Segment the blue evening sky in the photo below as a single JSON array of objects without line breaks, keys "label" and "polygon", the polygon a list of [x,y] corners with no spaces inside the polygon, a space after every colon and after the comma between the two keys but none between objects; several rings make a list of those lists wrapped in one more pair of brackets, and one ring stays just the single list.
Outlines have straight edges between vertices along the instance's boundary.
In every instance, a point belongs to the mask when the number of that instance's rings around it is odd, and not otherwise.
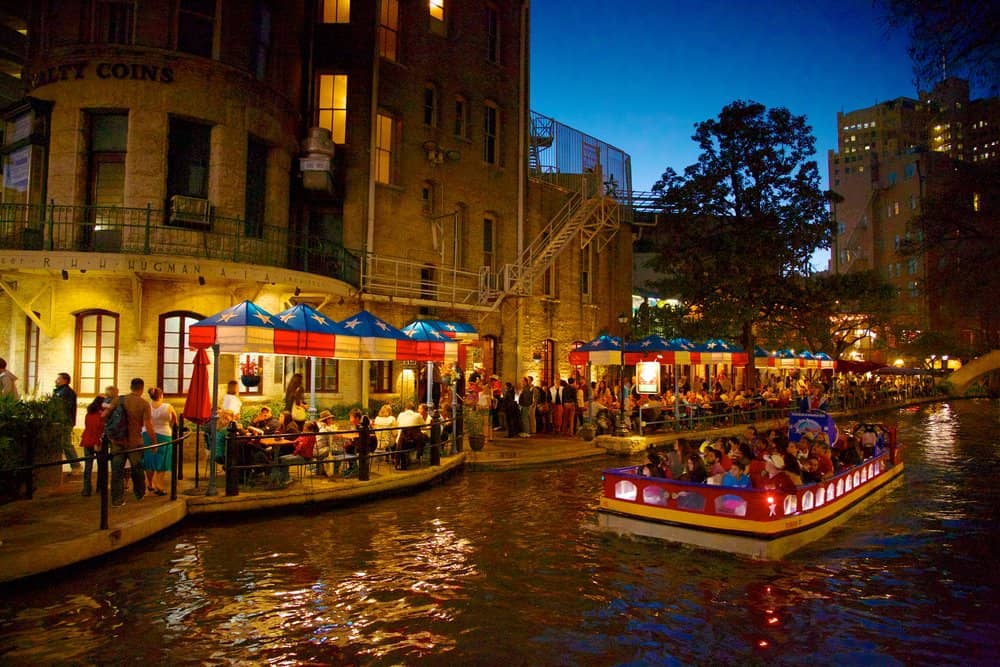
[{"label": "blue evening sky", "polygon": [[697,146],[691,139],[694,123],[715,117],[726,104],[737,99],[754,100],[768,107],[783,106],[798,115],[805,115],[817,140],[815,157],[826,188],[826,150],[836,148],[836,112],[858,109],[901,96],[916,97],[905,34],[890,34],[872,0],[707,0],[703,2],[666,0],[537,0],[531,4],[531,108],[625,151],[631,158],[634,191],[649,190],[668,165],[679,172],[697,159]]}]

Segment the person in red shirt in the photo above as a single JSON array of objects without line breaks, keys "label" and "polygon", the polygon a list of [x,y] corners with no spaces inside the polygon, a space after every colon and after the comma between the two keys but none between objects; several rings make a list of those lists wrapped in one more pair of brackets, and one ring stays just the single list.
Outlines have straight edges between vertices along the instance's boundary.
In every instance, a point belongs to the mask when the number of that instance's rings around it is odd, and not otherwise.
[{"label": "person in red shirt", "polygon": [[296,463],[303,464],[311,460],[314,454],[316,443],[317,424],[312,421],[306,421],[303,426],[303,433],[294,440],[294,449],[292,453],[284,455],[278,459],[282,465],[272,468],[271,487],[283,488],[290,483],[289,466]]},{"label": "person in red shirt", "polygon": [[822,440],[816,442],[812,450],[811,455],[816,457],[818,464],[818,472],[822,480],[830,479],[834,474],[834,466],[832,461],[831,452],[829,444]]},{"label": "person in red shirt", "polygon": [[796,489],[796,485],[792,479],[784,470],[785,464],[783,455],[779,454],[773,454],[765,459],[765,476],[763,480],[763,488],[768,489],[772,489],[784,493],[794,493]]},{"label": "person in red shirt", "polygon": [[84,450],[84,464],[82,497],[92,496],[91,474],[95,455],[102,448],[101,440],[105,425],[104,408],[105,395],[99,393],[88,406],[86,412],[83,432],[80,443]]}]

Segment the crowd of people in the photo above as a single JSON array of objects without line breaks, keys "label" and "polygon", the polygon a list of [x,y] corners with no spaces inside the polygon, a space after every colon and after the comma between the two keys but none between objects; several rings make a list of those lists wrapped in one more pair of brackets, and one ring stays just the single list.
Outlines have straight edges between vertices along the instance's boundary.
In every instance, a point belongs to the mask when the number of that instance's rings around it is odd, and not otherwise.
[{"label": "crowd of people", "polygon": [[416,405],[410,401],[398,415],[393,415],[390,403],[383,404],[375,418],[368,425],[369,440],[363,444],[360,437],[364,415],[358,407],[349,411],[346,424],[338,425],[330,410],[322,410],[314,421],[307,418],[298,420],[291,410],[285,409],[275,415],[269,406],[263,406],[244,424],[233,410],[222,408],[217,424],[214,456],[216,463],[226,462],[226,440],[230,432],[230,425],[235,424],[237,458],[231,464],[241,471],[244,481],[252,481],[259,475],[265,477],[269,488],[286,488],[291,482],[290,466],[312,466],[316,475],[329,476],[326,463],[332,464],[332,474],[350,477],[358,473],[358,459],[363,446],[365,454],[382,455],[389,459],[397,469],[404,470],[409,467],[412,453],[420,460],[429,441],[430,416],[426,404]]},{"label": "crowd of people", "polygon": [[790,438],[787,428],[769,430],[763,434],[758,434],[756,427],[749,424],[740,436],[720,437],[700,443],[679,438],[667,451],[647,450],[647,461],[636,469],[637,475],[725,486],[777,490],[787,493],[794,492],[797,486],[819,483],[882,452],[886,446],[886,432],[877,424],[859,424],[842,433],[835,443],[830,443],[826,433],[804,433],[798,440]]}]

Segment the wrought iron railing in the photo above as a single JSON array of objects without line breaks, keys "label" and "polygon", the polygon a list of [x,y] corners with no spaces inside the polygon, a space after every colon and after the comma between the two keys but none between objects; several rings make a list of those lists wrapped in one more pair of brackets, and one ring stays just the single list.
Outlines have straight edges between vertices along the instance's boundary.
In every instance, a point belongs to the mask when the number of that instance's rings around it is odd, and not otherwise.
[{"label": "wrought iron railing", "polygon": [[51,205],[0,204],[0,249],[65,251],[178,256],[293,269],[337,279],[355,286],[360,286],[360,256],[332,241],[293,234],[285,227],[255,223],[247,220],[210,215],[205,223],[172,223],[164,210],[151,207],[140,208]]}]

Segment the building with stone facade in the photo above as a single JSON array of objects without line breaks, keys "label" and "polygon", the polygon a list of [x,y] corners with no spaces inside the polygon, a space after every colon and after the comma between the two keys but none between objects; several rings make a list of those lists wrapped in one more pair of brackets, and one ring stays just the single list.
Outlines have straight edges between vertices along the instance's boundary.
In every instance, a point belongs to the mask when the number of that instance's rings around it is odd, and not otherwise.
[{"label": "building with stone facade", "polygon": [[[153,0],[149,2],[44,0],[28,4],[23,96],[3,111],[3,187],[0,208],[0,350],[29,392],[47,393],[57,372],[70,372],[82,404],[109,383],[124,387],[135,375],[164,388],[168,399],[181,404],[192,368],[186,333],[190,324],[247,299],[273,313],[306,301],[337,321],[365,308],[397,327],[422,317],[472,324],[480,337],[469,349],[469,363],[508,378],[567,376],[572,345],[618,328],[617,315],[630,309],[631,239],[628,210],[620,204],[631,185],[628,154],[530,110],[528,3],[515,0],[410,2]],[[260,356],[263,381],[243,395],[249,403],[279,396],[290,373],[303,370],[319,407],[407,398],[414,389],[414,366],[402,361],[359,362]],[[222,381],[239,376],[239,359],[222,357],[219,368]]]},{"label": "building with stone facade", "polygon": [[997,98],[971,99],[967,82],[948,78],[917,99],[900,97],[866,108],[837,114],[838,148],[828,153],[829,186],[844,199],[833,206],[837,227],[832,247],[831,268],[836,272],[875,270],[896,287],[899,301],[899,323],[912,334],[928,330],[954,333],[957,340],[970,347],[976,343],[974,325],[946,316],[952,309],[929,298],[936,256],[904,257],[897,252],[910,233],[909,224],[920,213],[922,200],[945,180],[951,161],[1000,163],[1000,117]]}]

